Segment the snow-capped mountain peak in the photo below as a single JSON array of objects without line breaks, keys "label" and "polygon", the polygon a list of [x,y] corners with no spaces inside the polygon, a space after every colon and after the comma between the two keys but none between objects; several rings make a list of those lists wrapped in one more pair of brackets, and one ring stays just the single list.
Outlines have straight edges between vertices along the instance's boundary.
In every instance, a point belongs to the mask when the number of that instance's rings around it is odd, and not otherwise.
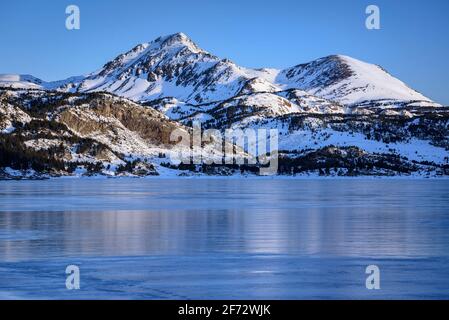
[{"label": "snow-capped mountain peak", "polygon": [[161,48],[168,47],[179,46],[183,46],[189,48],[192,52],[197,53],[201,52],[205,53],[205,51],[203,50],[194,43],[188,36],[181,32],[174,34],[156,39],[155,42],[159,42],[161,44]]},{"label": "snow-capped mountain peak", "polygon": [[420,102],[424,104],[437,105],[428,98],[407,86],[407,85],[390,74],[380,66],[364,62],[345,55],[331,55],[308,63],[299,65],[282,71],[276,80],[279,84],[289,88],[299,88],[319,97],[335,101],[345,105],[352,106],[370,104],[376,104],[393,105],[405,103]]},{"label": "snow-capped mountain peak", "polygon": [[151,42],[139,44],[129,51],[116,57],[115,59],[107,63],[98,71],[91,74],[91,76],[100,75],[104,75],[114,73],[120,73],[121,70],[131,67],[135,64],[140,62],[143,60],[148,60],[155,55],[165,53],[167,56],[168,52],[172,54],[181,52],[185,54],[192,53],[207,53],[199,48],[192,40],[182,33],[177,33],[167,36],[158,38]]},{"label": "snow-capped mountain peak", "polygon": [[[108,91],[138,101],[146,101],[171,96],[183,100],[199,103],[222,99],[236,94],[240,87],[233,83],[238,74],[239,68],[229,60],[222,60],[201,49],[182,32],[168,36],[159,38],[149,43],[140,44],[124,54],[120,55],[97,71],[87,77],[76,86],[76,91],[84,92],[91,91]],[[229,90],[231,95],[224,93]]]}]

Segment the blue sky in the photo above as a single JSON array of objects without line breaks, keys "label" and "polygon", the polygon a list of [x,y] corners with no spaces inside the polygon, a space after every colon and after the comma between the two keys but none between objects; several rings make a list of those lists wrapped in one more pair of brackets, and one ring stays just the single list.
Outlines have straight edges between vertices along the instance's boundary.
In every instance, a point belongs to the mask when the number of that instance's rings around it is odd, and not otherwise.
[{"label": "blue sky", "polygon": [[[415,89],[439,102],[449,105],[449,1],[445,0],[370,0],[344,0],[340,1],[322,0],[307,1],[291,0],[196,0],[192,1],[178,0],[153,1],[149,0],[69,0],[16,1],[0,1],[0,73],[26,73],[48,80],[57,80],[71,76],[92,72],[114,57],[139,43],[151,41],[159,36],[183,31],[202,48],[218,56],[231,59],[240,65],[248,67],[269,67],[284,68],[331,54],[344,54],[380,65]],[[79,5],[81,12],[81,30],[69,31],[65,28],[65,7],[70,4]],[[370,31],[365,28],[365,8],[370,4],[379,5],[381,12],[381,30]]]}]

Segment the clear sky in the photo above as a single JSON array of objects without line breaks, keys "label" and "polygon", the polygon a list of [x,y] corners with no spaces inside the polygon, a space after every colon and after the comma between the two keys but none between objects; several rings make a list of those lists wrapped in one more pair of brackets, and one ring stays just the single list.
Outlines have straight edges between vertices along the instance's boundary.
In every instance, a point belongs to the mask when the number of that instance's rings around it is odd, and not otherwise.
[{"label": "clear sky", "polygon": [[[48,81],[92,72],[114,57],[139,43],[151,41],[159,36],[183,31],[202,48],[218,56],[230,59],[242,66],[284,68],[331,54],[343,54],[380,65],[415,89],[439,102],[449,105],[449,0],[315,0],[311,1],[291,0],[125,0],[28,0],[0,1],[0,73],[14,73],[31,74]],[[81,11],[81,30],[68,31],[65,27],[65,7],[70,4],[77,4]],[[371,4],[379,5],[381,12],[381,30],[366,30],[365,25],[365,8]]]}]

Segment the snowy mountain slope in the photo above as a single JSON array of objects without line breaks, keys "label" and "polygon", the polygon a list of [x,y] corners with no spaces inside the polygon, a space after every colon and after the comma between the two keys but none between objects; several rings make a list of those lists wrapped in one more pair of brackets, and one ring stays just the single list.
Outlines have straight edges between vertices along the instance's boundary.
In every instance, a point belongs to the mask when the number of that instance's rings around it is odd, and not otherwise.
[{"label": "snowy mountain slope", "polygon": [[0,101],[0,133],[12,133],[15,129],[14,124],[16,123],[23,124],[27,123],[31,121],[31,117],[19,108],[8,103]]},{"label": "snowy mountain slope", "polygon": [[174,98],[165,98],[145,103],[150,106],[162,112],[171,119],[180,121],[186,124],[193,120],[198,120],[205,125],[220,128],[224,125],[228,125],[240,121],[246,117],[251,117],[251,122],[256,119],[273,118],[284,115],[299,113],[329,114],[338,113],[343,114],[347,112],[347,108],[327,100],[313,96],[303,91],[296,89],[283,91],[273,93],[267,92],[259,92],[244,94],[240,94],[227,100],[199,105],[189,104],[178,100]]},{"label": "snowy mountain slope", "polygon": [[201,49],[184,34],[179,33],[170,36],[158,38],[152,42],[139,45],[128,52],[119,56],[99,70],[89,75],[80,82],[74,84],[79,92],[106,91],[141,102],[166,97],[174,97],[187,103],[205,103],[222,100],[235,96],[242,88],[245,83],[259,73],[269,75],[270,71],[249,71],[236,65],[227,59],[222,60]]},{"label": "snowy mountain slope", "polygon": [[74,92],[77,86],[76,83],[81,81],[86,77],[82,76],[76,76],[61,80],[48,82],[30,75],[8,74],[0,74],[0,88],[22,89],[29,90],[54,90]]},{"label": "snowy mountain slope", "polygon": [[287,88],[299,88],[306,91],[311,94],[349,106],[353,106],[374,103],[382,103],[386,106],[394,105],[402,102],[415,103],[419,102],[425,105],[439,105],[433,103],[430,99],[410,88],[401,81],[392,76],[379,66],[367,63],[361,61],[350,57],[339,55],[333,55],[316,60],[309,63],[299,65],[282,71],[276,79],[276,83]]},{"label": "snowy mountain slope", "polygon": [[289,90],[278,92],[276,94],[287,99],[292,103],[297,104],[301,112],[305,112],[321,114],[322,113],[344,113],[348,112],[348,109],[342,105],[337,103],[333,101],[318,97],[310,94],[305,91],[297,89],[289,89]]},{"label": "snowy mountain slope", "polygon": [[30,75],[5,74],[0,74],[0,87],[7,87],[15,89],[42,89],[46,87],[47,83],[40,79]]},{"label": "snowy mountain slope", "polygon": [[[431,135],[426,136],[421,132],[414,132],[415,128],[410,128],[416,125],[417,121],[412,119],[405,120],[404,126],[390,126],[390,132],[377,127],[380,120],[376,117],[363,118],[365,117],[356,118],[351,121],[341,121],[346,115],[325,115],[321,117],[310,117],[302,118],[299,125],[295,124],[294,118],[278,118],[234,124],[234,128],[246,128],[261,129],[275,127],[279,129],[279,151],[296,153],[299,149],[305,153],[329,146],[342,147],[355,147],[370,153],[386,154],[391,153],[399,155],[409,160],[418,162],[423,161],[445,164],[449,164],[449,134],[446,128],[446,135],[443,139],[443,143],[432,142]],[[442,124],[447,128],[449,124],[449,120],[443,120],[439,123],[434,121],[433,125]],[[378,135],[376,139],[371,138]]]}]

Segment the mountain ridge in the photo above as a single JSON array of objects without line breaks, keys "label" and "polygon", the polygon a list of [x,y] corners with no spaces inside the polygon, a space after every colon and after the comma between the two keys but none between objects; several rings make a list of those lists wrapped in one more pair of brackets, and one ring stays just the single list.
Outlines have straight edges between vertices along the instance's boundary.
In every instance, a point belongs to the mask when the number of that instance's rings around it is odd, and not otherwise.
[{"label": "mountain ridge", "polygon": [[22,83],[24,88],[38,88],[36,81],[40,81],[42,89],[77,92],[107,91],[138,102],[142,102],[171,97],[190,104],[201,104],[224,100],[237,96],[249,82],[253,82],[253,86],[248,88],[249,92],[280,92],[289,89],[297,89],[305,91],[309,94],[348,106],[379,104],[395,106],[407,103],[420,103],[427,106],[441,106],[392,76],[382,68],[344,55],[331,55],[281,70],[265,68],[253,69],[242,67],[227,59],[222,59],[202,49],[182,32],[157,38],[153,41],[139,44],[108,62],[99,69],[85,76],[73,77],[60,81],[46,82],[37,78],[32,85],[30,81],[7,81],[0,76],[0,84],[20,87]]},{"label": "mountain ridge", "polygon": [[[29,75],[0,75],[0,179],[38,178],[57,176],[78,176],[219,175],[255,175],[261,167],[235,164],[210,165],[174,164],[168,155],[173,151],[186,151],[192,155],[201,155],[205,160],[222,159],[214,142],[203,146],[206,150],[178,145],[169,140],[170,133],[178,129],[187,134],[192,131],[192,121],[198,121],[203,129],[211,129],[224,133],[229,129],[256,132],[276,129],[278,134],[278,175],[308,175],[348,176],[362,175],[391,176],[399,175],[432,177],[449,175],[449,110],[412,89],[380,67],[344,55],[332,55],[282,70],[244,68],[227,59],[222,59],[200,48],[184,34],[178,33],[138,45],[108,62],[92,73],[59,81],[47,82]],[[254,150],[249,143],[239,149],[240,154]]]}]

